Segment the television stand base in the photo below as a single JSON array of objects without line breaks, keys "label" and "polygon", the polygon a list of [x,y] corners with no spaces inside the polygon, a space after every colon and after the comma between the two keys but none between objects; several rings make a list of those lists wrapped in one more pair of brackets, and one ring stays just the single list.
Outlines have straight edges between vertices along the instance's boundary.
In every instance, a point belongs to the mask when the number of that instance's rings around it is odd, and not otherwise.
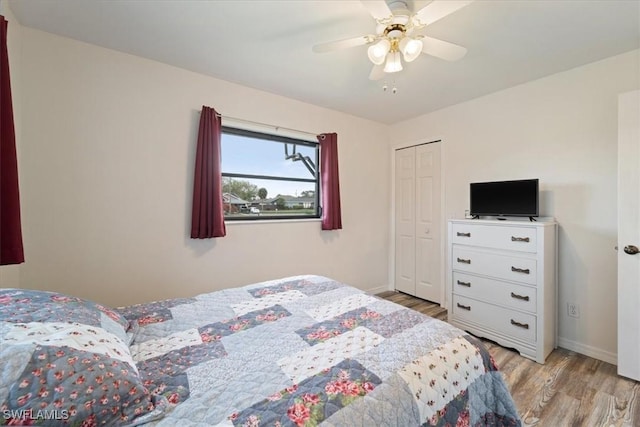
[{"label": "television stand base", "polygon": [[530,216],[529,218],[530,222],[535,222],[537,221],[534,217]]}]

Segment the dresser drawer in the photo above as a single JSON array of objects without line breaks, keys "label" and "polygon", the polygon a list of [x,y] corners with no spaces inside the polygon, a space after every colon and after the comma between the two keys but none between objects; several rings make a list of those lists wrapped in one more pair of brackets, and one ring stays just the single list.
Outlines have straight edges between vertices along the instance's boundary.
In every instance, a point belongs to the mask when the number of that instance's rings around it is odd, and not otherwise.
[{"label": "dresser drawer", "polygon": [[477,250],[472,250],[462,246],[454,245],[452,251],[451,265],[453,270],[476,274],[489,276],[509,281],[513,281],[535,285],[537,282],[536,258],[530,258],[497,254],[492,252]]},{"label": "dresser drawer", "polygon": [[528,311],[535,314],[537,306],[537,295],[536,288],[487,278],[458,272],[453,272],[453,279],[452,288],[454,294],[489,302],[509,308]]},{"label": "dresser drawer", "polygon": [[533,343],[536,341],[536,316],[519,312],[461,296],[453,295],[453,317],[459,319],[475,323],[494,330],[514,338]]},{"label": "dresser drawer", "polygon": [[530,252],[535,253],[537,249],[536,242],[536,228],[523,226],[501,226],[459,223],[454,223],[452,226],[452,243],[515,251]]}]

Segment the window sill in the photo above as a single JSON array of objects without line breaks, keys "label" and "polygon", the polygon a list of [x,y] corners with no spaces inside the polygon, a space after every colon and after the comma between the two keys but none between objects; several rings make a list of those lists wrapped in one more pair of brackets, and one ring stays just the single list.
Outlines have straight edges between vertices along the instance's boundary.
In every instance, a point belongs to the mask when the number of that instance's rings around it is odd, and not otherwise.
[{"label": "window sill", "polygon": [[319,222],[321,222],[321,218],[312,218],[296,219],[293,218],[289,219],[268,219],[246,220],[235,220],[237,221],[229,220],[225,220],[225,226],[233,226],[241,224],[243,225],[248,224],[257,224],[292,223]]}]

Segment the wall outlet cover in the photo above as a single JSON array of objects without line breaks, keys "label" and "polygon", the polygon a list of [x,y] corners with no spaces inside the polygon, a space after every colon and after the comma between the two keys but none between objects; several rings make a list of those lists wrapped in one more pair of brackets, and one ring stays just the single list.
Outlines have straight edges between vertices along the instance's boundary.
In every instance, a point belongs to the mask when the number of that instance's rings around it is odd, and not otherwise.
[{"label": "wall outlet cover", "polygon": [[575,303],[567,303],[567,312],[568,316],[576,318],[580,318],[580,312],[579,305]]}]

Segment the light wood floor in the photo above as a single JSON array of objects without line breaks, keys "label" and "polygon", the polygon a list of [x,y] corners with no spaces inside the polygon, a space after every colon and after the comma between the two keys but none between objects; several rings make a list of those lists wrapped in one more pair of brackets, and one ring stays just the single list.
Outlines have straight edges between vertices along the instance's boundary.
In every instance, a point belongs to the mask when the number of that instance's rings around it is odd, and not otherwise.
[{"label": "light wood floor", "polygon": [[[506,349],[490,341],[483,340],[500,368],[510,389],[525,426],[552,427],[608,427],[613,426],[640,427],[640,383],[616,375],[616,366],[561,348],[554,350],[543,365],[522,357],[514,350]],[[445,309],[436,304],[401,293],[390,291],[378,294],[378,296],[436,318],[447,321],[447,313]]]}]

